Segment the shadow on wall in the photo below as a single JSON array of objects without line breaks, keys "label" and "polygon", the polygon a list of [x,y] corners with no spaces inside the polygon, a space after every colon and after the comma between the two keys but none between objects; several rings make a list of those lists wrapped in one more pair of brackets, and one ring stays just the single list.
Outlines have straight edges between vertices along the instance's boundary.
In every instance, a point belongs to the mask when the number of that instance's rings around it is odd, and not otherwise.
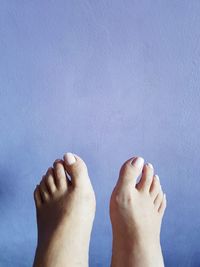
[{"label": "shadow on wall", "polygon": [[195,267],[199,267],[200,265],[200,249],[197,253],[197,251],[193,253],[192,257],[191,258],[190,265],[188,266]]},{"label": "shadow on wall", "polygon": [[4,266],[13,267],[13,263],[15,263],[14,266],[17,267],[31,267],[33,263],[33,255],[29,253],[30,249],[30,244],[26,244],[24,243],[16,245],[13,246],[12,242],[10,242],[10,245],[4,246],[6,247],[1,246],[0,251],[0,266],[2,267]]},{"label": "shadow on wall", "polygon": [[28,259],[27,254],[29,250],[25,251],[25,247],[26,248],[30,246],[26,244],[19,246],[14,237],[12,232],[13,228],[9,223],[13,224],[13,216],[14,211],[16,212],[15,202],[17,193],[16,186],[19,183],[16,183],[17,175],[12,171],[4,166],[3,168],[0,168],[0,238],[1,236],[0,243],[0,266],[13,266],[14,261],[16,267],[29,267],[31,262],[27,263]]},{"label": "shadow on wall", "polygon": [[7,202],[11,202],[16,195],[16,173],[10,171],[10,169],[2,168],[0,167],[0,200],[0,205],[3,203],[4,208]]},{"label": "shadow on wall", "polygon": [[95,255],[91,255],[90,258],[89,267],[109,267],[109,264],[107,264],[111,261],[110,258],[105,257],[105,255],[100,255],[102,256],[98,255],[99,256]]},{"label": "shadow on wall", "polygon": [[177,255],[176,251],[174,254],[175,255],[167,255],[165,252],[165,267],[199,267],[200,265],[200,250],[198,253],[197,251],[193,253],[189,253],[189,250],[188,253],[182,253],[181,255]]}]

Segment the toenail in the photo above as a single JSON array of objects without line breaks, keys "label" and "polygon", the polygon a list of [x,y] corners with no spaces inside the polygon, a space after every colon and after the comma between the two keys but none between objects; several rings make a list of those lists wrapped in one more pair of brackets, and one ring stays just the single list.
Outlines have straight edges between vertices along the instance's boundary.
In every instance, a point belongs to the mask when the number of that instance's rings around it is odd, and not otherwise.
[{"label": "toenail", "polygon": [[58,163],[62,160],[58,159],[57,159],[53,162],[56,163]]},{"label": "toenail", "polygon": [[138,168],[142,168],[144,164],[144,159],[140,157],[137,157],[133,159],[131,163],[132,165]]},{"label": "toenail", "polygon": [[153,165],[151,163],[147,163],[146,166],[147,166],[152,169],[153,169]]},{"label": "toenail", "polygon": [[75,163],[76,161],[76,160],[73,154],[71,153],[66,153],[64,156],[65,163],[68,165],[71,165]]}]

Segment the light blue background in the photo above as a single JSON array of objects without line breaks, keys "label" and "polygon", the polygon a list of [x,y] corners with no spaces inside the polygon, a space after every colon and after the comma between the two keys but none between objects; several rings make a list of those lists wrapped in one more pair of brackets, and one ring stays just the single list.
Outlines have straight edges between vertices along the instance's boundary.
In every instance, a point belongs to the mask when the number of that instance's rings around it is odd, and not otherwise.
[{"label": "light blue background", "polygon": [[162,230],[162,241],[166,266],[196,267],[200,265],[200,203],[200,166],[199,162],[200,142],[200,1],[157,1],[138,0],[88,1],[16,1],[0,0],[0,188],[0,267],[31,267],[36,241],[36,232],[35,215],[32,191],[42,175],[55,159],[61,157],[66,150],[74,152],[85,158],[97,196],[97,210],[90,250],[92,267],[109,266],[111,251],[111,230],[108,212],[109,197],[117,178],[120,165],[128,158],[134,155],[142,155],[146,161],[151,162],[159,175],[168,199],[168,206]]}]

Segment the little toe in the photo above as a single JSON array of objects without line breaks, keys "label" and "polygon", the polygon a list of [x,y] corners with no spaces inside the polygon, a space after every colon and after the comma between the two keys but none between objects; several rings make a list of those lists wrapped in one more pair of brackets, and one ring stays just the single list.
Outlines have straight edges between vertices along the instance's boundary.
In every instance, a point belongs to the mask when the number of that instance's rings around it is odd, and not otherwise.
[{"label": "little toe", "polygon": [[57,190],[54,178],[54,173],[53,168],[49,168],[44,178],[45,183],[48,190],[51,195],[53,195],[56,191]]},{"label": "little toe", "polygon": [[62,160],[56,160],[53,165],[54,165],[54,170],[55,178],[58,190],[66,190],[67,188],[67,179],[64,167],[64,164]]},{"label": "little toe", "polygon": [[146,164],[145,164],[143,169],[141,178],[137,185],[137,189],[141,191],[144,191],[149,192],[152,182],[153,178],[154,170],[152,164],[148,163]]},{"label": "little toe", "polygon": [[70,175],[71,179],[72,185],[77,186],[82,186],[86,183],[90,182],[89,178],[88,173],[87,167],[85,163],[81,158],[74,154],[70,153],[66,153],[63,158],[64,158],[64,165],[67,172]]},{"label": "little toe", "polygon": [[45,177],[44,175],[41,181],[39,186],[41,197],[43,203],[48,202],[50,200],[50,196],[46,185],[44,180],[45,178]]},{"label": "little toe", "polygon": [[152,183],[150,189],[150,194],[153,200],[154,201],[161,189],[160,180],[159,182],[159,177],[158,175],[154,175]]},{"label": "little toe", "polygon": [[163,199],[160,206],[158,211],[161,215],[162,216],[163,216],[167,205],[166,193],[165,195],[164,193],[163,198]]},{"label": "little toe", "polygon": [[40,192],[39,185],[37,185],[34,191],[34,197],[36,208],[39,209],[41,207],[42,203],[41,195]]},{"label": "little toe", "polygon": [[142,170],[144,163],[144,159],[140,157],[136,157],[130,159],[123,164],[120,171],[119,178],[117,184],[117,186],[135,186],[137,178],[141,175]]},{"label": "little toe", "polygon": [[162,189],[157,196],[154,202],[154,206],[157,211],[158,211],[160,207],[163,200],[163,195],[164,195],[162,191]]}]

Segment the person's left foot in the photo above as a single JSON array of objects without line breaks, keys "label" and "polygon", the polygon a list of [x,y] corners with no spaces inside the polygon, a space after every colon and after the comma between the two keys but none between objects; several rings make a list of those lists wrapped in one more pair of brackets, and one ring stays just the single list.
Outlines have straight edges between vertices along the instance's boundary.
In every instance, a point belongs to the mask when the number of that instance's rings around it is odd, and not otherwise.
[{"label": "person's left foot", "polygon": [[[164,263],[160,243],[160,232],[162,221],[166,206],[166,197],[162,190],[158,176],[154,174],[153,166],[149,163],[144,165],[144,159],[140,157],[135,157],[125,162],[122,166],[117,184],[114,189],[111,197],[110,206],[110,215],[112,224],[113,236],[113,250],[111,267],[164,267]],[[141,176],[140,181],[136,184],[137,178]]]},{"label": "person's left foot", "polygon": [[41,182],[36,188],[34,192],[34,196],[37,214],[38,234],[38,243],[33,267],[73,267],[77,266],[86,267],[88,266],[88,255],[90,238],[95,212],[96,203],[95,199],[95,195],[88,175],[87,168],[83,160],[77,156],[70,153],[66,153],[63,160],[56,160],[53,165],[53,168],[49,168],[47,172],[43,177]]}]

